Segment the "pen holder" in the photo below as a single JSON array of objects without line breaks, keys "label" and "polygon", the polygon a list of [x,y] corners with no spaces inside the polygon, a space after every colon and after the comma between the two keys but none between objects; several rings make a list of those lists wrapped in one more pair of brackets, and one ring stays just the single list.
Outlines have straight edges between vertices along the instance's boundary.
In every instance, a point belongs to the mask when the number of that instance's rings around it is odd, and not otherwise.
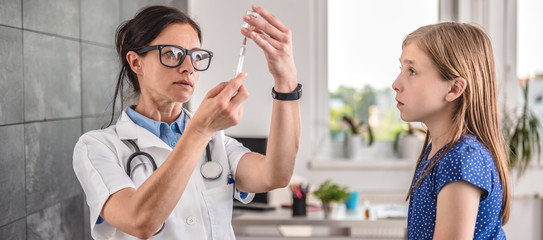
[{"label": "pen holder", "polygon": [[306,216],[306,197],[305,195],[301,198],[293,197],[292,210],[292,216]]}]

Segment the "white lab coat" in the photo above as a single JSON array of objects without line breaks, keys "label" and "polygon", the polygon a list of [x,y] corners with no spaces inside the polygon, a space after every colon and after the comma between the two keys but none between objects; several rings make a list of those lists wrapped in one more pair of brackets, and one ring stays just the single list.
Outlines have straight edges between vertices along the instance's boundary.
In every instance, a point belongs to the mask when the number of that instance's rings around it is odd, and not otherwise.
[{"label": "white lab coat", "polygon": [[[126,173],[126,164],[129,157],[135,151],[129,143],[121,140],[133,139],[142,152],[150,153],[159,168],[173,149],[167,144],[147,130],[134,123],[123,110],[122,115],[118,120],[117,124],[106,129],[90,131],[81,136],[74,149],[73,162],[74,171],[84,190],[90,211],[91,236],[96,239],[138,239],[113,227],[106,222],[95,224],[104,205],[110,195],[124,188],[138,188],[152,173],[152,168],[148,160],[143,157],[138,157],[131,163],[133,171],[132,180]],[[202,156],[192,175],[180,200],[166,221],[164,230],[150,239],[235,239],[231,224],[234,184],[227,184],[227,178],[231,172],[235,178],[237,165],[241,157],[249,150],[233,139],[224,135],[222,130],[213,135],[210,143],[212,160],[222,164],[223,171],[219,179],[213,180],[204,179],[200,172],[201,165],[206,161],[205,152]],[[236,198],[246,203],[252,200],[255,194],[250,194],[247,198],[241,199],[236,189]],[[186,111],[187,124],[192,115]]]}]

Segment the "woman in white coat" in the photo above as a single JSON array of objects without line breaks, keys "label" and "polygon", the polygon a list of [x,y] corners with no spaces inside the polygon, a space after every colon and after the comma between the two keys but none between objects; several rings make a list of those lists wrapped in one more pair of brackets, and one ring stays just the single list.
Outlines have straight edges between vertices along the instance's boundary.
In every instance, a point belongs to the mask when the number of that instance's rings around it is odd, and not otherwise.
[{"label": "woman in white coat", "polygon": [[[299,143],[300,125],[299,104],[297,100],[301,95],[301,85],[297,83],[296,71],[292,54],[291,33],[278,19],[261,7],[253,6],[253,10],[261,15],[264,20],[245,16],[244,21],[255,27],[254,31],[242,28],[241,33],[256,43],[264,51],[270,71],[274,79],[272,117],[266,156],[251,152],[235,140],[225,136],[222,130],[235,125],[241,120],[243,109],[242,104],[248,97],[248,93],[242,84],[248,74],[242,73],[228,82],[224,82],[209,91],[196,112],[192,114],[182,108],[182,104],[190,100],[199,77],[199,72],[208,69],[213,52],[201,49],[201,32],[197,24],[183,13],[173,8],[161,6],[152,6],[142,10],[134,18],[122,24],[116,32],[116,46],[122,65],[117,84],[115,98],[124,90],[124,81],[128,81],[131,90],[138,96],[137,105],[124,109],[116,124],[105,129],[86,132],[75,145],[73,160],[74,169],[86,195],[90,211],[91,234],[96,239],[235,239],[231,224],[232,197],[246,202],[251,201],[252,193],[263,192],[288,185],[292,174]],[[158,168],[154,169],[151,162],[155,162]]]}]

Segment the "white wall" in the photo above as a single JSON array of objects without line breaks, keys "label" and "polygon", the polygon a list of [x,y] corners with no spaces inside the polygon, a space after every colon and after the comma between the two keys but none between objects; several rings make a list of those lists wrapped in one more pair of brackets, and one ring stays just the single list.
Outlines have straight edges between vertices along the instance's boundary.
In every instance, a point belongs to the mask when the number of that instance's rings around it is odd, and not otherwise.
[{"label": "white wall", "polygon": [[[202,74],[192,102],[194,110],[199,104],[207,91],[222,81],[227,81],[234,76],[241,44],[243,37],[240,32],[243,17],[246,11],[251,9],[251,4],[260,4],[275,14],[289,27],[293,30],[294,52],[298,69],[299,82],[307,86],[313,85],[308,80],[307,57],[309,50],[305,43],[309,42],[306,26],[309,11],[306,9],[311,1],[248,1],[244,0],[240,1],[226,0],[227,1],[198,0],[189,2],[189,11],[191,15],[201,26],[203,33],[203,47],[214,52],[214,56],[210,69]],[[245,113],[240,124],[227,130],[228,134],[236,135],[267,136],[269,131],[272,104],[271,89],[274,83],[272,76],[269,74],[263,51],[249,39],[243,71],[250,73],[244,85],[250,93],[250,98],[244,103]],[[303,107],[309,103],[305,95],[301,102]],[[293,12],[294,9],[300,10],[296,16]],[[284,5],[292,6],[285,11]],[[297,24],[301,22],[306,24]]]},{"label": "white wall", "polygon": [[[321,15],[316,14],[315,8],[324,1],[299,0],[295,1],[282,0],[270,1],[226,0],[222,1],[210,0],[194,0],[189,2],[189,14],[200,24],[203,31],[203,47],[215,52],[210,69],[202,74],[192,101],[192,108],[196,109],[206,92],[221,81],[226,81],[233,77],[237,62],[240,47],[243,37],[240,33],[243,16],[253,3],[262,6],[274,14],[288,27],[292,30],[295,62],[297,67],[298,81],[304,85],[303,97],[300,101],[302,125],[301,143],[295,172],[308,178],[307,162],[317,143],[316,133],[324,131],[316,128],[315,115],[319,108],[315,102],[327,103],[327,96],[316,97],[317,88],[326,88],[326,72],[324,68],[316,69],[317,56],[325,55],[325,48],[317,49],[314,35],[317,28],[314,24],[318,18],[323,19]],[[245,111],[242,120],[238,126],[228,129],[226,134],[249,136],[267,136],[269,131],[272,103],[270,92],[274,82],[268,71],[266,62],[261,49],[251,41],[249,41],[245,60],[244,71],[248,72],[249,76],[244,85],[250,93],[249,99],[244,103]],[[326,58],[320,57],[322,64]],[[325,73],[319,75],[319,70]],[[316,183],[322,182],[318,178]]]},{"label": "white wall", "polygon": [[[233,77],[237,62],[242,36],[239,32],[242,24],[242,17],[253,3],[264,7],[276,15],[293,33],[294,54],[298,73],[298,81],[304,85],[304,94],[301,100],[302,130],[300,148],[296,165],[295,174],[302,176],[315,185],[329,178],[341,184],[348,185],[351,189],[363,191],[383,191],[406,192],[413,173],[411,169],[325,170],[313,170],[308,168],[308,164],[322,146],[319,140],[327,135],[327,108],[328,96],[322,93],[327,93],[326,48],[326,1],[300,0],[295,1],[281,0],[268,1],[260,0],[253,1],[243,0],[191,0],[188,7],[190,15],[201,25],[203,32],[203,48],[214,51],[215,55],[210,70],[202,74],[192,102],[193,109],[196,109],[206,92],[220,82],[228,80]],[[241,123],[237,126],[227,130],[227,134],[243,136],[267,136],[270,124],[272,101],[270,93],[273,82],[261,50],[251,41],[248,45],[244,69],[250,75],[245,84],[251,96],[244,104],[245,112]],[[513,212],[510,223],[505,228],[509,239],[541,239],[542,208],[540,199],[533,199],[534,194],[543,192],[543,167],[534,167],[519,181],[514,181],[513,194],[520,197],[513,201]],[[512,53],[498,49],[497,60],[499,61]],[[502,68],[511,67],[507,61],[501,61]],[[490,24],[490,31],[495,33],[497,28],[495,24]],[[492,14],[487,20],[495,21],[496,15]],[[511,1],[501,0],[500,4],[507,4]],[[499,45],[503,40],[495,39],[495,43]],[[504,10],[495,4],[492,8]]]},{"label": "white wall", "polygon": [[[215,52],[211,68],[202,74],[192,101],[192,108],[196,109],[206,92],[220,82],[228,80],[234,75],[242,37],[239,32],[242,24],[242,17],[253,3],[262,6],[277,16],[293,33],[294,55],[298,73],[298,81],[304,85],[304,94],[300,102],[301,106],[302,131],[300,148],[294,173],[308,179],[314,185],[330,178],[339,183],[347,185],[356,190],[406,191],[412,172],[399,170],[365,171],[335,171],[323,170],[313,171],[308,168],[308,163],[323,144],[318,140],[324,138],[328,132],[327,105],[328,99],[327,93],[326,48],[326,14],[325,1],[300,0],[296,1],[279,0],[273,1],[254,1],[242,0],[236,1],[195,0],[189,2],[189,13],[201,26],[203,33],[203,47]],[[272,102],[270,94],[273,81],[268,71],[263,52],[253,43],[249,41],[244,68],[249,74],[245,84],[251,96],[244,104],[245,110],[243,118],[239,125],[227,130],[227,134],[241,136],[267,136],[269,131]]]}]

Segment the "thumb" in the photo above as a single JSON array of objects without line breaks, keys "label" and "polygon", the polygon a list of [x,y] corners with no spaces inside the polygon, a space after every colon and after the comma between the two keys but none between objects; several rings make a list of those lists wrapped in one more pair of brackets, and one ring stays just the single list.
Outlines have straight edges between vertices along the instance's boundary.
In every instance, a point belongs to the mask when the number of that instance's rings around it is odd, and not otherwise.
[{"label": "thumb", "polygon": [[247,77],[248,73],[240,73],[238,76],[233,79],[229,81],[222,91],[218,94],[217,93],[218,97],[229,99],[233,97],[235,92],[237,92],[239,88],[240,88]]}]

